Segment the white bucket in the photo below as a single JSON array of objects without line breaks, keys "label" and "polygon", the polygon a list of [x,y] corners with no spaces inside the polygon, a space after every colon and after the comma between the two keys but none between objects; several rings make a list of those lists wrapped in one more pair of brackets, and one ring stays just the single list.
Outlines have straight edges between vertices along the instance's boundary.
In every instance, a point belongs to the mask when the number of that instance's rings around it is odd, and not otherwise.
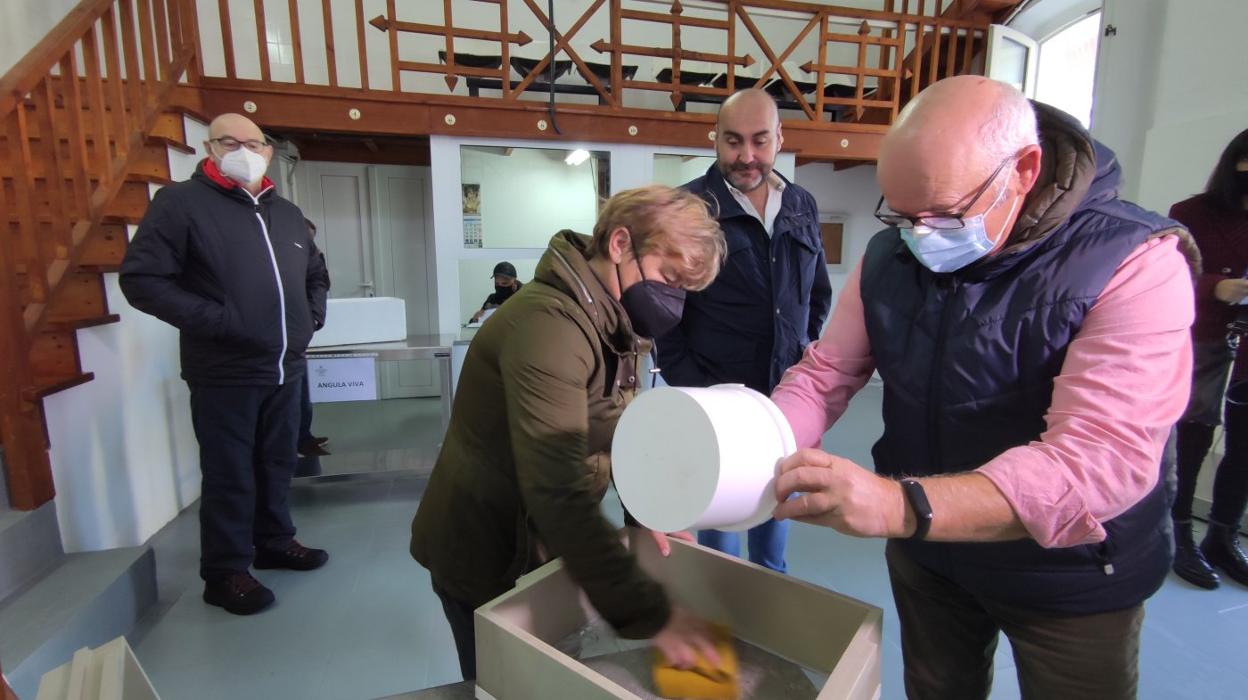
[{"label": "white bucket", "polygon": [[663,387],[642,392],[622,414],[613,437],[612,464],[615,486],[626,509],[646,528],[663,532],[699,529],[745,530],[767,521],[778,503],[773,492],[777,462],[796,451],[795,440],[786,418],[768,397],[735,383],[707,388]]}]

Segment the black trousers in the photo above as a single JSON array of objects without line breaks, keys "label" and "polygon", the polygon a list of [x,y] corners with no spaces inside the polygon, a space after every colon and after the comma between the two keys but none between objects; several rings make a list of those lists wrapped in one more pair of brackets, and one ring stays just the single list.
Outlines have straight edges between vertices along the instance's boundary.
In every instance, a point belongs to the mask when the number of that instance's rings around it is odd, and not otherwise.
[{"label": "black trousers", "polygon": [[433,590],[440,600],[453,635],[463,679],[469,681],[476,679],[476,664],[474,608],[470,605],[453,597],[434,582]]},{"label": "black trousers", "polygon": [[190,385],[192,420],[200,450],[202,489],[200,512],[201,576],[206,582],[249,570],[256,548],[283,550],[296,535],[289,508],[289,489],[296,461],[296,436],[300,415],[300,378],[279,386],[224,386]]},{"label": "black trousers", "polygon": [[[1217,468],[1213,488],[1213,503],[1210,514],[1210,521],[1232,528],[1238,527],[1248,505],[1248,382],[1239,382],[1227,389],[1224,409],[1225,453]],[[1179,444],[1178,473],[1178,493],[1171,513],[1175,520],[1190,520],[1192,516],[1192,504],[1199,472],[1213,440],[1215,426],[1191,422],[1183,422],[1178,424]]]},{"label": "black trousers", "polygon": [[912,700],[987,699],[992,686],[993,660],[999,633],[1004,632],[1011,642],[1023,700],[1134,700],[1137,691],[1139,638],[1144,614],[1143,604],[1119,611],[1081,616],[1055,616],[972,596],[959,586],[912,561],[893,541],[886,546],[886,557],[901,629],[906,695]]},{"label": "black trousers", "polygon": [[310,396],[310,387],[308,374],[305,372],[304,376],[301,383],[301,408],[298,437],[298,442],[310,441],[313,437],[311,431],[311,427],[313,419],[313,405]]}]

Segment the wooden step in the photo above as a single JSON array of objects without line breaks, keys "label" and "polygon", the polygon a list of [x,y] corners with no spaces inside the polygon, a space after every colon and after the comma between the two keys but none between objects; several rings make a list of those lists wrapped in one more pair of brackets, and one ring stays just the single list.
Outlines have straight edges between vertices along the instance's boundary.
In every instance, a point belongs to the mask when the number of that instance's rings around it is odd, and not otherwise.
[{"label": "wooden step", "polygon": [[53,331],[67,331],[78,330],[120,322],[121,319],[119,314],[109,314],[100,316],[74,319],[58,319],[54,318],[49,321],[46,328]]},{"label": "wooden step", "polygon": [[24,400],[34,402],[63,391],[89,382],[94,379],[94,373],[80,373],[66,377],[44,377],[36,376],[32,387],[23,392]]},{"label": "wooden step", "polygon": [[[128,169],[133,174],[163,177],[168,178],[170,174],[168,157],[169,153],[168,141],[163,137],[147,140],[144,145],[129,154],[130,162]],[[12,180],[18,169],[10,167],[6,149],[0,144],[0,176],[6,184],[6,193],[12,193]],[[107,169],[111,172],[112,160],[105,164],[95,157],[94,143],[88,149],[87,171],[89,176],[96,178]],[[55,169],[45,154],[34,159],[31,170],[36,180],[43,180]],[[78,174],[69,159],[69,149],[68,142],[62,142],[61,175],[67,179],[75,178]],[[185,152],[183,148],[177,148],[178,152]]]},{"label": "wooden step", "polygon": [[40,332],[32,339],[30,351],[31,371],[36,380],[34,386],[37,390],[42,385],[38,382],[61,382],[82,375],[77,349],[76,332],[65,330],[45,330]]},{"label": "wooden step", "polygon": [[125,224],[103,224],[88,236],[80,261],[80,266],[87,268],[109,268],[120,265],[124,256],[128,243],[128,232]]},{"label": "wooden step", "polygon": [[64,287],[56,296],[49,311],[49,321],[67,321],[108,316],[107,298],[103,284],[103,280],[97,271],[76,270],[65,276],[63,283]]}]

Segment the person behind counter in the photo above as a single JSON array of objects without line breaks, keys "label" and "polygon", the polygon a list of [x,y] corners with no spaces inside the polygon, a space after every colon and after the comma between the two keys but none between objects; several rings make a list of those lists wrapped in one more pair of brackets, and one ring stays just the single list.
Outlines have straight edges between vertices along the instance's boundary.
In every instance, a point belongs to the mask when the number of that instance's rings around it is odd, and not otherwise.
[{"label": "person behind counter", "polygon": [[[483,326],[468,349],[445,440],[412,525],[411,555],[428,569],[452,630],[464,679],[476,678],[474,609],[512,588],[519,577],[557,556],[602,616],[624,638],[651,639],[674,666],[688,667],[698,653],[717,661],[707,624],[669,601],[661,585],[643,572],[599,507],[610,481],[609,453],[616,422],[638,387],[639,356],[648,340],[671,329],[679,320],[686,290],[704,289],[719,272],[726,250],[723,234],[701,198],[684,191],[656,185],[621,192],[604,204],[591,237],[565,230],[555,235],[537,267],[534,279]],[[653,533],[663,553],[671,547],[661,533]]]},{"label": "person behind counter", "polygon": [[516,268],[509,262],[504,261],[497,264],[493,271],[492,276],[494,283],[494,292],[487,297],[481,308],[471,318],[469,322],[474,323],[481,321],[487,310],[498,308],[522,288],[523,284],[519,282]]}]

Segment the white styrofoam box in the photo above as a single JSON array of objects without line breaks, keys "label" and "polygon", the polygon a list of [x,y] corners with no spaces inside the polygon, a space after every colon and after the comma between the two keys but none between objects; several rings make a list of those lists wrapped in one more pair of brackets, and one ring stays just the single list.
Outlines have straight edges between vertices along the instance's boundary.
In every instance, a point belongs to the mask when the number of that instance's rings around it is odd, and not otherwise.
[{"label": "white styrofoam box", "polygon": [[[881,693],[882,609],[698,545],[672,539],[670,556],[663,557],[651,536],[628,538],[642,568],[665,588],[672,601],[699,616],[728,626],[739,640],[826,678],[816,700],[877,700]],[[521,577],[512,590],[476,609],[474,614],[478,668],[476,698],[496,700],[641,700],[641,696],[559,648],[561,641],[599,618],[559,558]]]},{"label": "white styrofoam box", "polygon": [[407,324],[405,300],[393,297],[329,299],[325,326],[315,333],[309,347],[321,347],[351,345],[406,340],[407,336]]}]

